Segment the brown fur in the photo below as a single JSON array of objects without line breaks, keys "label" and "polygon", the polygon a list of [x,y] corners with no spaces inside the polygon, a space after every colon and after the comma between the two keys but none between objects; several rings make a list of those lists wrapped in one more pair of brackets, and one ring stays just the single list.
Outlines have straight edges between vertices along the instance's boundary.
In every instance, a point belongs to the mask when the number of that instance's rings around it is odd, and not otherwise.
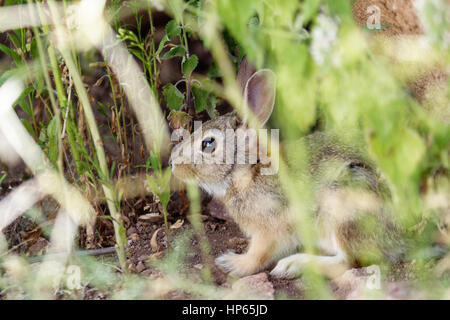
[{"label": "brown fur", "polygon": [[[385,200],[388,195],[374,167],[360,151],[358,147],[342,143],[333,135],[317,133],[287,148],[294,151],[302,150],[299,145],[304,146],[308,154],[306,158],[308,164],[302,173],[298,167],[292,166],[292,176],[311,182],[315,201],[314,212],[318,234],[317,245],[318,251],[325,255],[319,256],[303,253],[291,255],[301,245],[296,223],[298,212],[289,206],[278,175],[261,175],[261,169],[265,166],[260,162],[253,164],[196,164],[186,163],[173,165],[173,174],[183,180],[196,180],[201,187],[224,203],[228,212],[246,235],[250,236],[250,243],[247,253],[239,255],[232,253],[225,254],[217,258],[216,263],[225,270],[235,275],[244,276],[263,270],[278,261],[277,265],[272,271],[272,275],[280,277],[291,277],[299,275],[306,265],[313,265],[329,276],[335,276],[345,270],[353,260],[360,260],[364,262],[397,252],[392,248],[401,246],[400,233],[385,208]],[[264,117],[259,120],[263,123],[268,119],[267,110],[272,110],[274,97],[270,94],[271,90],[266,84],[262,85],[265,73],[260,73],[256,82],[247,82],[249,104],[253,109],[262,108],[266,110],[256,110],[255,114]],[[223,131],[229,128],[236,129],[244,125],[234,112],[206,122],[203,126],[203,136],[193,135],[175,148],[170,160],[180,162],[179,150],[189,143],[200,146],[203,139],[207,139],[205,131],[212,128]],[[196,146],[194,153],[203,153],[202,148]],[[257,105],[251,99],[258,95]],[[217,151],[224,147],[217,143]],[[242,71],[240,75],[249,73]],[[208,159],[209,154],[203,154]]]}]

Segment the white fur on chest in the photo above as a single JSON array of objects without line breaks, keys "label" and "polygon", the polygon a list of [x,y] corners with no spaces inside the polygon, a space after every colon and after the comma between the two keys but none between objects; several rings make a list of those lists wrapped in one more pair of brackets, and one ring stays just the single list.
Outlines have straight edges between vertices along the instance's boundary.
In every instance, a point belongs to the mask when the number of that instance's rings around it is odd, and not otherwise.
[{"label": "white fur on chest", "polygon": [[213,196],[220,197],[224,197],[231,183],[227,180],[223,180],[223,181],[213,183],[207,182],[199,182],[199,185],[204,191]]}]

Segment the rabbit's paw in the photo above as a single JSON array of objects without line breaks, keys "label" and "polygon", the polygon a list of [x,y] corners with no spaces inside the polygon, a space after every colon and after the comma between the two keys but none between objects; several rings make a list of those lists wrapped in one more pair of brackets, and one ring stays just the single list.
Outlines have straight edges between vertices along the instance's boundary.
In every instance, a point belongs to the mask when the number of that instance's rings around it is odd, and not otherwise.
[{"label": "rabbit's paw", "polygon": [[254,266],[254,262],[250,258],[250,257],[244,254],[237,254],[233,252],[228,252],[216,258],[215,262],[218,267],[229,274],[242,277],[248,275],[252,274],[258,271]]},{"label": "rabbit's paw", "polygon": [[303,271],[305,267],[311,260],[309,254],[296,254],[279,260],[274,269],[270,273],[270,275],[279,278],[291,279],[300,276]]}]

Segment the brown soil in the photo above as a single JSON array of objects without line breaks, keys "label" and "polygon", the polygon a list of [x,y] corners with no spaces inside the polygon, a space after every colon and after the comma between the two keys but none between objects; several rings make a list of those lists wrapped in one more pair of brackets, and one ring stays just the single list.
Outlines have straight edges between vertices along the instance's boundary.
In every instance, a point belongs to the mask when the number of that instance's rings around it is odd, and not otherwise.
[{"label": "brown soil", "polygon": [[[218,219],[209,215],[207,211],[207,206],[211,199],[204,195],[202,206],[202,218],[206,237],[210,247],[211,261],[205,261],[201,254],[198,237],[191,237],[188,247],[192,248],[192,253],[189,257],[185,268],[187,268],[189,273],[198,273],[199,268],[203,268],[206,263],[211,269],[214,281],[218,286],[228,286],[230,283],[230,278],[213,263],[213,259],[226,252],[231,250],[237,253],[242,253],[246,251],[248,241],[234,222]],[[167,249],[167,239],[163,222],[158,224],[138,221],[137,223],[132,225],[128,228],[127,233],[129,240],[130,261],[133,265],[135,271],[145,275],[151,275],[158,273],[144,263],[153,255],[158,255]],[[275,295],[288,298],[302,298],[302,293],[297,286],[298,280],[288,280],[270,279],[275,289]],[[169,210],[170,220],[173,222],[180,219],[185,220],[182,227],[172,230],[171,239],[187,231],[193,231],[192,227],[184,213],[180,214],[180,211],[175,210],[173,211]],[[172,196],[173,208],[181,208],[185,206],[183,197],[176,193]],[[158,247],[154,250],[151,246],[150,242],[152,237],[157,230]]]}]

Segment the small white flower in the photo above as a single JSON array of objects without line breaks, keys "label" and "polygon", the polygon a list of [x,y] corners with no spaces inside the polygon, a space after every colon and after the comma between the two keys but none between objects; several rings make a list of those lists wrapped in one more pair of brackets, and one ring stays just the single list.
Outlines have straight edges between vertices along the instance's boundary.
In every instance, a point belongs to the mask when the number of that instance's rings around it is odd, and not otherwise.
[{"label": "small white flower", "polygon": [[312,31],[312,42],[310,52],[313,58],[318,65],[323,65],[325,61],[331,52],[338,39],[338,31],[339,27],[337,21],[331,17],[324,14],[319,14],[317,18],[317,24]]},{"label": "small white flower", "polygon": [[164,6],[161,0],[152,0],[150,1],[152,6],[152,7],[158,11],[164,11]]}]

